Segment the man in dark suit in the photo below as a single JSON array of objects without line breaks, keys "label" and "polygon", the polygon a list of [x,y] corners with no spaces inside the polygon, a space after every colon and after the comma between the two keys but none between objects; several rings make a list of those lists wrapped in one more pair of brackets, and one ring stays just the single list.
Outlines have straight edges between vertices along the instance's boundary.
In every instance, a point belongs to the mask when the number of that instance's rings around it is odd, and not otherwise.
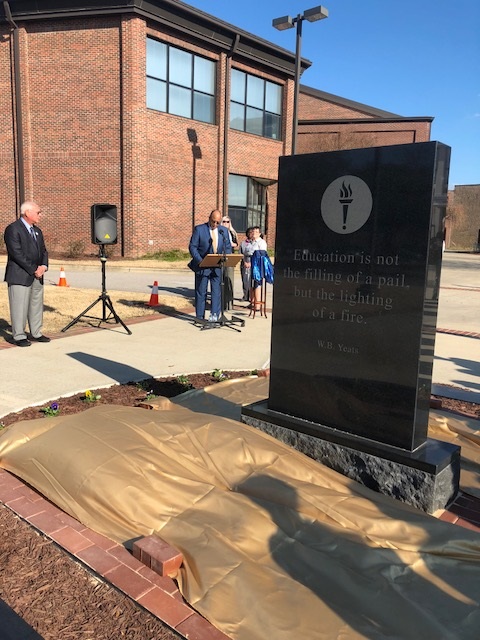
[{"label": "man in dark suit", "polygon": [[[21,217],[5,228],[4,238],[8,256],[5,274],[5,280],[8,284],[8,292],[13,340],[17,346],[25,347],[31,345],[31,340],[38,342],[49,342],[50,338],[41,334],[43,319],[43,298],[44,294],[43,277],[48,268],[48,253],[46,249],[42,232],[37,226],[41,213],[40,207],[34,201],[27,201],[21,205]],[[27,319],[29,326],[31,338],[27,340],[26,329]]]},{"label": "man in dark suit", "polygon": [[196,319],[204,319],[208,285],[210,281],[211,295],[211,312],[209,320],[215,322],[221,318],[221,271],[219,267],[199,268],[200,263],[205,256],[212,253],[231,254],[232,250],[229,231],[221,225],[222,215],[219,210],[213,210],[210,214],[208,222],[195,226],[189,245],[189,251],[192,258],[188,266],[195,272],[195,297]]}]

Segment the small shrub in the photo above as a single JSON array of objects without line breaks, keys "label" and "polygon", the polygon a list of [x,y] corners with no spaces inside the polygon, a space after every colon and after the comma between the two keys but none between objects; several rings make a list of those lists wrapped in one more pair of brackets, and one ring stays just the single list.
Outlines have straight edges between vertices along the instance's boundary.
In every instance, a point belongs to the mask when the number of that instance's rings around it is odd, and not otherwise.
[{"label": "small shrub", "polygon": [[77,258],[85,254],[85,242],[82,240],[72,240],[68,245],[66,256],[68,258]]},{"label": "small shrub", "polygon": [[152,259],[164,261],[169,262],[176,262],[181,261],[190,260],[190,254],[184,250],[178,249],[173,249],[169,250],[159,251],[151,254],[147,254],[141,258],[144,259]]},{"label": "small shrub", "polygon": [[216,369],[212,372],[212,376],[217,382],[228,379],[228,376],[220,369]]}]

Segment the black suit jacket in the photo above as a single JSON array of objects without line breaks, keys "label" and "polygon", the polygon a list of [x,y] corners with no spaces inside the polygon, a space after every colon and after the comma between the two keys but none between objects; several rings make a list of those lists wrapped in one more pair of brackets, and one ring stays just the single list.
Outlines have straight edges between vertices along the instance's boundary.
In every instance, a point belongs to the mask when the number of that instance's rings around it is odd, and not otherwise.
[{"label": "black suit jacket", "polygon": [[33,283],[35,277],[34,274],[38,266],[43,265],[48,268],[48,253],[46,249],[42,231],[34,225],[37,241],[34,241],[22,220],[19,218],[5,228],[4,238],[8,256],[5,274],[5,281],[10,284],[29,286]]}]

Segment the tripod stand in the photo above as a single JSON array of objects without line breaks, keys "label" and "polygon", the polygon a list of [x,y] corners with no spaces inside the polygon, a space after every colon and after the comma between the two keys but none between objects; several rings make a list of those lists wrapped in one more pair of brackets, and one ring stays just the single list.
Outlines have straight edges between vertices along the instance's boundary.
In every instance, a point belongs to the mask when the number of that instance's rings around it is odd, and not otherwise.
[{"label": "tripod stand", "polygon": [[[120,318],[115,311],[111,300],[106,290],[106,264],[107,258],[105,252],[105,245],[101,244],[99,248],[99,258],[101,262],[102,272],[102,291],[99,297],[60,331],[64,332],[67,330],[79,321],[82,317],[91,318],[98,320],[101,322],[108,322],[113,317],[117,324],[121,324],[129,335],[132,333]],[[102,318],[97,318],[93,316],[88,316],[87,314],[98,302],[102,302]],[[110,313],[107,317],[107,307]]]},{"label": "tripod stand", "polygon": [[235,325],[245,326],[245,319],[232,316],[230,320],[226,318],[224,311],[225,309],[225,276],[227,267],[233,267],[241,261],[243,255],[237,254],[224,254],[209,254],[205,256],[199,266],[203,268],[208,267],[220,267],[221,271],[221,314],[219,319],[213,322],[207,321],[200,321],[203,329],[213,328],[226,326],[238,332],[241,332]]}]

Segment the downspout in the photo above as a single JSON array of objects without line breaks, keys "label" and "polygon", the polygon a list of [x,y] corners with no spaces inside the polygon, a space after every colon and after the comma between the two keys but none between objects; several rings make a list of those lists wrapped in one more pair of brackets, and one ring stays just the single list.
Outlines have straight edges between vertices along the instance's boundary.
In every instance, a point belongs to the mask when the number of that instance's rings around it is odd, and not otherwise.
[{"label": "downspout", "polygon": [[12,63],[13,69],[13,94],[12,98],[14,103],[12,109],[15,113],[14,121],[15,121],[16,142],[14,144],[14,149],[15,171],[17,176],[18,188],[15,189],[17,202],[16,211],[16,216],[19,215],[20,206],[25,200],[24,154],[23,141],[23,125],[22,112],[21,89],[19,29],[12,17],[8,1],[4,0],[3,5],[7,21],[13,29],[13,59]]},{"label": "downspout", "polygon": [[119,51],[120,63],[119,74],[120,94],[119,115],[120,121],[119,144],[120,173],[119,177],[120,185],[120,251],[121,257],[125,257],[125,226],[124,222],[125,200],[125,168],[124,164],[125,160],[125,133],[124,128],[125,124],[124,95],[125,82],[124,77],[125,70],[124,57],[125,53],[124,40],[124,25],[121,17],[119,27]]},{"label": "downspout", "polygon": [[240,35],[237,33],[227,56],[225,88],[224,103],[224,134],[223,157],[223,201],[222,214],[227,215],[228,202],[227,197],[228,171],[228,147],[229,125],[229,107],[230,85],[231,60],[238,46],[240,39]]}]

